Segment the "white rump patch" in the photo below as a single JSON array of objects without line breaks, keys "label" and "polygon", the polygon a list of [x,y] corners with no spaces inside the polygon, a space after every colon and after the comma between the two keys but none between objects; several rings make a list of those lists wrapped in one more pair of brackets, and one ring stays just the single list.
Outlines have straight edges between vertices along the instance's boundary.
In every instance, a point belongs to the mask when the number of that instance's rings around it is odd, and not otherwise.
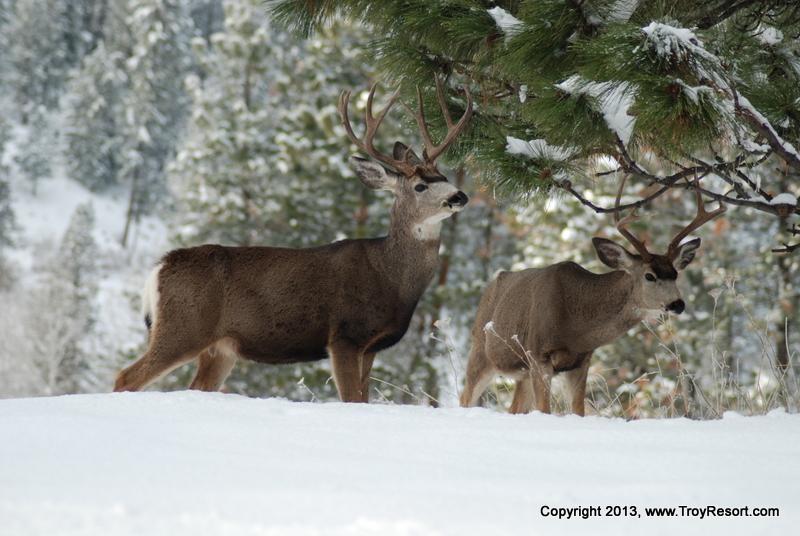
[{"label": "white rump patch", "polygon": [[142,314],[150,319],[151,327],[155,325],[157,308],[159,299],[158,283],[159,273],[164,263],[160,263],[153,268],[148,276],[145,283],[142,294]]}]

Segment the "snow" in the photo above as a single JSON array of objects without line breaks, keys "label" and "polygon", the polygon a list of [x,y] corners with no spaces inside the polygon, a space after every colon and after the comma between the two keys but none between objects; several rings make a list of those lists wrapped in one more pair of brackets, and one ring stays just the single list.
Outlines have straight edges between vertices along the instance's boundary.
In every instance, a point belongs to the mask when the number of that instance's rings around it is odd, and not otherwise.
[{"label": "snow", "polygon": [[691,29],[681,28],[653,21],[647,26],[641,29],[651,42],[656,45],[660,54],[665,55],[681,55],[681,48],[687,48],[702,47],[703,45]]},{"label": "snow", "polygon": [[785,151],[793,156],[795,159],[800,160],[800,154],[792,144],[782,138],[767,119],[750,102],[745,96],[738,94],[736,97],[738,107],[745,110],[749,114],[759,123],[770,132],[771,136],[776,140],[776,143],[780,144]]},{"label": "snow", "polygon": [[610,7],[610,14],[607,18],[607,22],[627,22],[630,18],[638,6],[640,0],[619,0]]},{"label": "snow", "polygon": [[542,139],[536,139],[528,141],[510,136],[506,136],[507,141],[506,152],[512,155],[519,155],[535,159],[540,159],[542,158],[555,161],[568,161],[575,153],[576,149],[548,144],[546,140]]},{"label": "snow", "polygon": [[796,206],[797,204],[797,198],[793,194],[784,192],[777,195],[773,197],[770,201],[770,205],[777,205],[782,204]]},{"label": "snow", "polygon": [[767,153],[770,149],[769,145],[765,144],[758,144],[751,140],[745,138],[740,141],[741,145],[746,151],[756,153]]},{"label": "snow", "polygon": [[630,84],[622,83],[601,83],[588,81],[576,75],[574,75],[555,85],[560,90],[568,94],[586,94],[597,100],[599,107],[610,130],[616,134],[627,145],[632,134],[635,123],[635,118],[627,113],[634,102],[635,92]]},{"label": "snow", "polygon": [[724,87],[728,84],[721,73],[723,69],[719,58],[705,49],[701,41],[691,29],[675,27],[664,23],[652,22],[642,29],[649,47],[660,57],[688,62],[699,79],[713,80],[718,87]]},{"label": "snow", "polygon": [[782,42],[784,38],[783,32],[775,27],[769,26],[763,26],[762,30],[756,36],[759,41],[763,44],[769,46],[773,46],[778,44]]},{"label": "snow", "polygon": [[496,24],[505,35],[506,39],[510,38],[522,29],[523,24],[524,23],[499,6],[487,10],[494,20]]},{"label": "snow", "polygon": [[[318,404],[193,392],[156,393],[150,392],[0,400],[0,512],[4,535],[63,535],[335,535],[608,534],[790,534],[800,521],[799,465],[800,417],[779,412],[751,419],[728,413],[719,421],[659,420],[627,421],[594,417],[530,415],[514,416],[481,409],[435,409],[417,406]],[[644,506],[780,507],[780,517],[655,518],[644,515]],[[596,517],[568,520],[542,516],[541,507],[566,508],[591,505],[636,506],[642,517]]]}]

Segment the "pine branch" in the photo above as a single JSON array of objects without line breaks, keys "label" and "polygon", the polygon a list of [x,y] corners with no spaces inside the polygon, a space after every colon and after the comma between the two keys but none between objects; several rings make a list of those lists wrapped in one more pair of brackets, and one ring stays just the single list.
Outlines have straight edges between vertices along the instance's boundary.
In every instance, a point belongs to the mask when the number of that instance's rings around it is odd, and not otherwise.
[{"label": "pine branch", "polygon": [[[679,186],[677,182],[699,173],[713,173],[717,174],[733,164],[727,162],[709,167],[705,165],[684,168],[680,171],[666,177],[660,177],[644,170],[630,155],[621,139],[617,138],[617,144],[621,157],[621,164],[624,170],[641,179],[645,179],[649,182],[672,188]],[[717,201],[733,205],[751,208],[767,213],[780,216],[779,208],[766,202],[735,198],[693,185],[699,191],[705,196]],[[796,207],[793,213],[800,214],[800,207]]]},{"label": "pine branch", "polygon": [[766,139],[772,150],[793,168],[800,170],[800,155],[794,147],[784,140],[779,135],[769,122],[744,96],[740,95],[732,84],[730,86],[736,111],[740,116],[744,117],[753,128]]},{"label": "pine branch", "polygon": [[706,14],[697,24],[698,29],[705,30],[711,28],[733,16],[743,9],[748,7],[756,2],[758,0],[742,0],[738,2],[724,2],[730,5],[718,12]]},{"label": "pine branch", "polygon": [[794,252],[796,249],[800,248],[800,243],[790,244],[782,242],[784,248],[776,248],[771,250],[772,252],[777,253],[785,253],[789,254]]},{"label": "pine branch", "polygon": [[654,193],[638,201],[622,205],[618,207],[602,207],[591,202],[574,189],[571,182],[569,180],[558,183],[559,187],[567,192],[578,200],[582,204],[599,214],[612,213],[622,210],[634,209],[639,208],[648,204],[671,189],[669,186],[665,186]]}]

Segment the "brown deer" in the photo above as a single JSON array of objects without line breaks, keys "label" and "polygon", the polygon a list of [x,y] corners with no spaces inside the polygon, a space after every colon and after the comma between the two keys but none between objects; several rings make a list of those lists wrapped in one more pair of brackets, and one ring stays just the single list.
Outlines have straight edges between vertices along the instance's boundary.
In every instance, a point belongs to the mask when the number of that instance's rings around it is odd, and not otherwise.
[{"label": "brown deer", "polygon": [[364,138],[355,137],[348,115],[349,92],[343,92],[338,105],[341,119],[349,139],[374,161],[354,156],[350,159],[360,180],[369,188],[391,191],[395,197],[388,236],[369,239],[351,239],[305,249],[205,245],[168,252],[153,270],[145,286],[143,305],[150,336],[147,352],[118,375],[114,391],[137,391],[180,365],[197,358],[198,368],[190,389],[218,390],[239,358],[272,364],[314,361],[331,356],[333,375],[341,400],[348,402],[367,402],[369,375],[375,354],[397,343],[404,336],[418,301],[438,268],[441,221],[464,208],[469,198],[447,181],[434,162],[465,128],[472,114],[472,96],[465,86],[466,110],[456,124],[451,117],[440,80],[436,80],[437,96],[448,130],[440,144],[433,143],[425,118],[421,91],[417,89],[419,108],[414,114],[424,142],[423,159],[402,143],[396,142],[391,156],[375,149],[374,136],[399,94],[395,92],[384,109],[374,116],[372,109],[376,86],[370,89],[366,105]]},{"label": "brown deer", "polygon": [[697,214],[693,221],[673,238],[665,256],[648,252],[644,242],[626,228],[636,216],[632,214],[619,221],[619,194],[615,214],[617,229],[636,248],[637,256],[609,239],[594,237],[593,244],[600,260],[615,271],[602,274],[591,273],[574,262],[563,262],[543,268],[533,268],[515,272],[501,272],[488,286],[481,299],[472,331],[472,345],[467,367],[465,388],[460,398],[461,407],[474,406],[491,380],[499,373],[517,381],[510,413],[527,413],[534,407],[544,413],[550,413],[550,383],[554,375],[564,372],[571,395],[571,409],[576,414],[584,416],[587,373],[594,349],[612,342],[648,316],[666,313],[681,314],[686,307],[676,284],[677,275],[692,261],[701,242],[699,238],[680,243],[687,235],[725,211],[724,205],[710,213],[706,211],[699,193],[695,189],[698,205]]}]

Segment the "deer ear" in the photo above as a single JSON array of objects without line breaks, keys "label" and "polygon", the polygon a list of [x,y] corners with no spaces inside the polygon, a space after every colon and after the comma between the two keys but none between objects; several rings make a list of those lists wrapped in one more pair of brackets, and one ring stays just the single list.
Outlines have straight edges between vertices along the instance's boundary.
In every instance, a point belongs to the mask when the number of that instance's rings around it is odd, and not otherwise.
[{"label": "deer ear", "polygon": [[700,246],[701,242],[701,238],[696,238],[680,245],[675,256],[674,267],[678,270],[684,270],[693,260],[697,250]]},{"label": "deer ear", "polygon": [[628,252],[625,248],[610,240],[604,238],[594,237],[592,241],[601,262],[613,269],[629,270],[633,266],[634,260],[633,255]]},{"label": "deer ear", "polygon": [[396,160],[405,160],[406,154],[408,151],[409,157],[408,163],[415,166],[422,165],[422,160],[418,157],[414,151],[400,141],[396,141],[393,148],[393,158]]},{"label": "deer ear", "polygon": [[377,190],[388,190],[394,192],[397,188],[397,181],[398,175],[386,169],[381,165],[370,160],[356,156],[350,156],[350,162],[362,183],[369,188]]}]

